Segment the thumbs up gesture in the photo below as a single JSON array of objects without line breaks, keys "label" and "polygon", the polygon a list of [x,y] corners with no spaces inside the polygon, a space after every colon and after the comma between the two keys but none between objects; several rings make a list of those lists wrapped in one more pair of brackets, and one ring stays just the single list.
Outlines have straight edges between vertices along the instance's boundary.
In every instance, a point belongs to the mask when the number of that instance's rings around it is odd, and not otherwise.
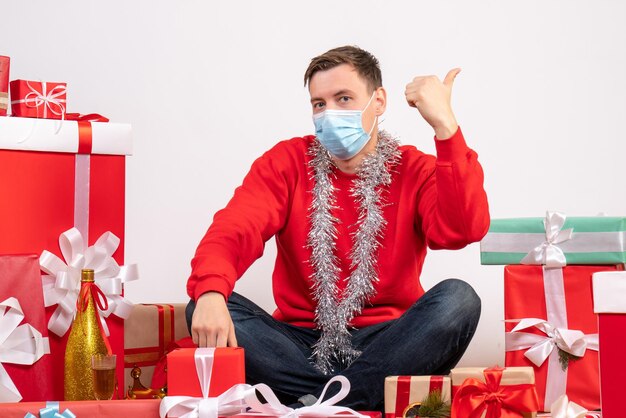
[{"label": "thumbs up gesture", "polygon": [[426,121],[435,130],[435,134],[438,139],[449,139],[457,130],[458,126],[451,107],[451,92],[454,80],[457,75],[462,69],[456,68],[449,71],[442,82],[437,76],[419,76],[414,78],[406,87],[405,93],[406,99],[409,105],[418,109],[421,115]]}]

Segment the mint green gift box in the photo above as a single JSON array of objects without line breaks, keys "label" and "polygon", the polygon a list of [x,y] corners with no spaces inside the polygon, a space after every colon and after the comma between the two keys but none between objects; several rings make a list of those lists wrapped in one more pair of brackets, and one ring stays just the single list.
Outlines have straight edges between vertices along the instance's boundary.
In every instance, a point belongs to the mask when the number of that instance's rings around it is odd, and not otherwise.
[{"label": "mint green gift box", "polygon": [[[556,213],[548,213],[547,218],[528,218],[492,219],[488,233],[480,243],[481,253],[481,265],[535,264],[546,264],[545,259],[541,261],[539,246],[548,247],[550,253],[557,252],[564,256],[563,265],[588,265],[599,264],[603,265],[620,264],[626,262],[626,217],[566,217],[557,213],[555,217],[561,216],[560,221],[552,221],[553,227],[549,228],[556,236],[556,230],[560,231],[561,237],[550,244],[546,232],[544,222],[551,223],[547,220]],[[534,249],[536,257],[526,257]],[[557,226],[553,225],[562,222]]]}]

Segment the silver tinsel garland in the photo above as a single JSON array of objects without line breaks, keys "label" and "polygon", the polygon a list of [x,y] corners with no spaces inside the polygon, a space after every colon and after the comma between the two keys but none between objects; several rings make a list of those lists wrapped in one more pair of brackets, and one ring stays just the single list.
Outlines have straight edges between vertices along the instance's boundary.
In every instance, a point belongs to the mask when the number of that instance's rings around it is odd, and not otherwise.
[{"label": "silver tinsel garland", "polygon": [[350,191],[359,209],[357,231],[352,234],[353,246],[350,254],[352,271],[347,280],[347,284],[340,298],[337,284],[340,273],[336,251],[337,227],[338,219],[331,214],[336,208],[335,190],[331,178],[334,165],[328,151],[315,139],[309,152],[313,157],[310,163],[315,184],[312,191],[313,197],[310,212],[311,224],[307,243],[312,252],[310,263],[313,269],[312,280],[313,297],[316,302],[315,319],[317,328],[321,330],[321,336],[312,349],[316,367],[325,374],[332,374],[335,361],[347,367],[361,353],[352,347],[348,323],[362,311],[364,303],[375,294],[374,283],[378,281],[377,262],[377,253],[386,223],[382,210],[384,203],[381,194],[383,187],[391,184],[390,168],[400,163],[399,143],[384,131],[380,131],[376,151],[366,155],[357,171],[357,176]]}]

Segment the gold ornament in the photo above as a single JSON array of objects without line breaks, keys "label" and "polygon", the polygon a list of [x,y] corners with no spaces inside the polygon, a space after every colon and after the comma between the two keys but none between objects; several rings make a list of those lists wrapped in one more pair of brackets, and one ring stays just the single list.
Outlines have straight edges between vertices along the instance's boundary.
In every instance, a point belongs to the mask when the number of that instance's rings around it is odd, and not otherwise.
[{"label": "gold ornament", "polygon": [[67,343],[65,355],[65,368],[64,397],[65,401],[84,400],[95,400],[93,378],[91,367],[91,357],[95,354],[111,354],[110,345],[101,325],[96,303],[103,305],[100,309],[107,310],[107,299],[94,282],[94,270],[81,270],[81,289],[78,297],[76,315],[72,325]]}]

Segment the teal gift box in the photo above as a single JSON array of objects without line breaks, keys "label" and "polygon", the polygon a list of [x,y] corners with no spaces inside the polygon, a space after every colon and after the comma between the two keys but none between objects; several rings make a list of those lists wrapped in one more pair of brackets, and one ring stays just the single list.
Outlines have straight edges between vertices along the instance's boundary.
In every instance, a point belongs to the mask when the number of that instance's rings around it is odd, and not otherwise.
[{"label": "teal gift box", "polygon": [[545,218],[528,218],[492,219],[488,233],[481,242],[481,265],[537,264],[546,265],[550,267],[561,267],[565,265],[590,265],[597,264],[604,265],[626,263],[626,217],[569,217],[557,212],[548,212]]}]

